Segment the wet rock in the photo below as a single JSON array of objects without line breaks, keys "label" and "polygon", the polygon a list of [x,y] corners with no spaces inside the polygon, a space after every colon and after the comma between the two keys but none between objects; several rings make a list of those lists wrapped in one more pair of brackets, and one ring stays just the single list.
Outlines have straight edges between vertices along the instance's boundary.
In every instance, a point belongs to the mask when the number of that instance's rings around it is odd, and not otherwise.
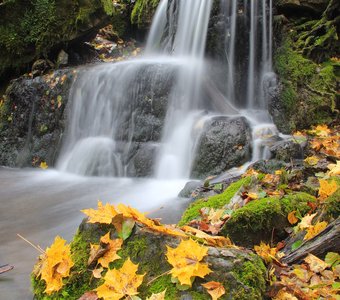
[{"label": "wet rock", "polygon": [[251,168],[255,169],[257,171],[267,174],[274,173],[276,169],[277,170],[280,169],[286,166],[286,163],[282,161],[273,159],[269,159],[271,160],[260,160],[251,165]]},{"label": "wet rock", "polygon": [[57,62],[57,66],[59,67],[63,67],[68,65],[69,56],[68,53],[67,53],[63,50],[61,50],[58,55]]},{"label": "wet rock", "polygon": [[251,147],[251,130],[246,118],[242,117],[213,117],[205,123],[202,133],[197,146],[196,155],[192,169],[191,176],[195,178],[203,178],[209,175],[215,175],[233,167],[241,165],[250,159]]},{"label": "wet rock", "polygon": [[46,71],[50,70],[54,66],[52,62],[48,60],[44,59],[39,59],[33,63],[31,71],[33,76],[35,77],[41,75],[43,75]]},{"label": "wet rock", "polygon": [[289,140],[284,140],[286,141],[281,141],[273,145],[270,149],[270,151],[275,159],[286,162],[290,162],[291,160],[298,159],[303,159],[303,150],[299,144],[293,141]]},{"label": "wet rock", "polygon": [[130,160],[127,166],[127,176],[140,177],[147,177],[153,175],[153,168],[155,164],[155,160],[157,156],[156,153],[157,153],[158,145],[154,143],[141,143],[137,145],[138,149],[134,155]]},{"label": "wet rock", "polygon": [[22,77],[13,81],[6,92],[5,99],[0,116],[0,165],[4,165],[13,167],[36,166],[42,161],[46,161],[50,166],[54,163],[65,126],[66,120],[65,108],[68,100],[68,94],[70,86],[75,76],[75,72],[69,69],[64,69],[53,72],[46,75],[33,78],[26,77]]},{"label": "wet rock", "polygon": [[186,198],[190,198],[193,192],[203,184],[199,181],[190,181],[188,182],[187,182],[183,189],[182,189],[178,195],[178,197]]},{"label": "wet rock", "polygon": [[325,9],[326,9],[328,4],[331,1],[327,0],[281,0],[277,1],[276,6],[279,11],[284,13],[289,16],[293,15],[296,16],[301,16],[302,14],[321,15]]}]

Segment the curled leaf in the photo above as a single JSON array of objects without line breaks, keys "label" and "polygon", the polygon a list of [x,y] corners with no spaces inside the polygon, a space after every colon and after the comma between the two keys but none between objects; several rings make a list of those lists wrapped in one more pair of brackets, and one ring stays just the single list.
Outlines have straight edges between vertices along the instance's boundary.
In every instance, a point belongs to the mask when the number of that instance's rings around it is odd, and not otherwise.
[{"label": "curled leaf", "polygon": [[219,282],[211,281],[201,285],[206,288],[207,292],[211,295],[212,299],[212,300],[216,300],[221,297],[221,296],[225,294],[225,289],[223,285]]}]

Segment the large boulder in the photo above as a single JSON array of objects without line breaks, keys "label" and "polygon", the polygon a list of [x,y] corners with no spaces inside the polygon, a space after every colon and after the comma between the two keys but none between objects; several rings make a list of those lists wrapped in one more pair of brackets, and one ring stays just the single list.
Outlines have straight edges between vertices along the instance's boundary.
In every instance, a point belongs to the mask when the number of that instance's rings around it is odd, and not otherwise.
[{"label": "large boulder", "polygon": [[276,6],[278,10],[288,15],[311,14],[317,15],[321,15],[326,8],[330,0],[280,0],[276,2]]},{"label": "large boulder", "polygon": [[191,175],[195,178],[203,178],[209,175],[217,175],[233,167],[241,165],[250,159],[251,151],[251,131],[250,126],[246,118],[242,117],[234,117],[220,116],[218,117],[213,117],[207,121],[204,126],[203,131],[199,139],[196,151],[196,155],[193,163]]}]

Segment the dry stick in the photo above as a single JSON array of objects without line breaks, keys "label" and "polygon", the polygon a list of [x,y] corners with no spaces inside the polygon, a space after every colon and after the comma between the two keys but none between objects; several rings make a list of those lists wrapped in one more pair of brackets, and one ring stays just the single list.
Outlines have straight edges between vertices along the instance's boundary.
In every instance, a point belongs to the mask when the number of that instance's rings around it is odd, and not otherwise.
[{"label": "dry stick", "polygon": [[34,245],[34,244],[19,234],[17,234],[17,236],[26,242],[39,252],[43,254],[47,253],[39,246]]},{"label": "dry stick", "polygon": [[148,286],[153,282],[159,278],[165,275],[166,275],[170,274],[171,270],[167,271],[157,276],[148,282],[147,285]]}]

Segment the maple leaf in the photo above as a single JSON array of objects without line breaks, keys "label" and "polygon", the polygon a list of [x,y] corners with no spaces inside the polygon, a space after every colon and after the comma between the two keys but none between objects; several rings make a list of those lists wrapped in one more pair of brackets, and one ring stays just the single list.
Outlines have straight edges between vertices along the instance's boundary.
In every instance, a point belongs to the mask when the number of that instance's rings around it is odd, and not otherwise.
[{"label": "maple leaf", "polygon": [[204,239],[207,244],[211,246],[218,247],[227,247],[233,245],[229,238],[228,238],[221,236],[212,236],[198,229],[186,225],[180,228],[187,233],[198,238]]},{"label": "maple leaf", "polygon": [[275,300],[298,300],[298,298],[282,289],[278,292],[278,294],[272,299]]},{"label": "maple leaf", "polygon": [[330,266],[322,260],[315,256],[311,254],[307,254],[309,255],[303,260],[309,265],[310,270],[316,273],[319,273],[325,270],[325,269]]},{"label": "maple leaf", "polygon": [[317,222],[314,226],[310,226],[307,230],[307,232],[304,238],[304,240],[308,240],[311,239],[317,235],[321,232],[327,227],[328,223],[324,221],[322,222]]},{"label": "maple leaf", "polygon": [[98,210],[92,209],[93,208],[88,209],[80,210],[89,217],[88,223],[94,223],[111,224],[112,220],[118,213],[113,206],[108,203],[106,203],[104,207],[102,203],[103,202],[99,201],[98,202]]},{"label": "maple leaf", "polygon": [[257,254],[261,257],[263,258],[266,263],[270,263],[273,259],[276,260],[275,255],[276,255],[278,251],[277,248],[272,248],[267,244],[266,244],[263,242],[262,241],[258,247],[258,245],[254,246],[254,249]]},{"label": "maple leaf", "polygon": [[336,164],[330,164],[329,163],[328,168],[330,171],[328,173],[329,176],[333,176],[340,175],[340,159],[339,161],[338,159]]},{"label": "maple leaf", "polygon": [[43,162],[40,163],[39,167],[44,170],[48,168],[48,167],[47,163],[43,161]]},{"label": "maple leaf", "polygon": [[101,243],[105,244],[105,248],[107,249],[103,256],[98,259],[98,263],[102,265],[104,268],[108,268],[110,263],[120,258],[119,254],[118,256],[116,251],[120,250],[123,242],[123,240],[121,239],[110,240],[110,233],[108,233],[100,239]]},{"label": "maple leaf", "polygon": [[333,180],[330,182],[324,179],[319,179],[320,186],[319,191],[319,198],[320,200],[324,200],[330,196],[336,191],[338,187],[336,182]]},{"label": "maple leaf", "polygon": [[289,213],[287,217],[288,220],[291,225],[292,223],[292,225],[298,222],[298,218],[295,216],[296,212],[297,211],[293,211]]},{"label": "maple leaf", "polygon": [[315,136],[326,137],[331,133],[331,131],[328,127],[327,125],[319,125],[315,127],[314,130],[309,130],[309,133],[312,134],[317,135]]},{"label": "maple leaf", "polygon": [[57,236],[54,241],[54,242],[46,251],[42,258],[41,267],[38,276],[41,275],[41,279],[46,282],[46,288],[44,292],[49,295],[61,289],[63,285],[62,279],[70,275],[70,270],[74,264],[71,258],[70,246],[65,244],[67,242],[59,236]]},{"label": "maple leaf", "polygon": [[187,285],[191,287],[192,283],[191,279],[197,276],[203,278],[208,274],[212,272],[211,271],[206,263],[201,262],[203,258],[207,255],[208,248],[200,245],[191,239],[185,241],[181,241],[177,248],[172,248],[167,245],[167,251],[166,255],[168,261],[173,267],[170,272],[174,278],[177,278],[182,285]]},{"label": "maple leaf", "polygon": [[116,269],[108,270],[104,277],[104,282],[102,285],[95,289],[99,298],[103,298],[105,300],[118,300],[126,296],[133,296],[138,294],[137,288],[142,284],[144,275],[140,275],[136,274],[138,268],[138,264],[133,264],[129,258],[124,262],[122,267],[118,270]]},{"label": "maple leaf", "polygon": [[221,296],[225,294],[225,290],[224,286],[219,282],[211,281],[201,285],[206,288],[208,293],[211,295],[212,299],[212,300],[216,300],[221,297]]},{"label": "maple leaf", "polygon": [[145,299],[147,300],[163,300],[165,299],[166,289],[164,291],[156,294],[153,294],[149,297]]},{"label": "maple leaf", "polygon": [[92,273],[94,278],[100,279],[102,277],[101,273],[102,273],[104,269],[102,266],[101,268],[93,270]]}]

